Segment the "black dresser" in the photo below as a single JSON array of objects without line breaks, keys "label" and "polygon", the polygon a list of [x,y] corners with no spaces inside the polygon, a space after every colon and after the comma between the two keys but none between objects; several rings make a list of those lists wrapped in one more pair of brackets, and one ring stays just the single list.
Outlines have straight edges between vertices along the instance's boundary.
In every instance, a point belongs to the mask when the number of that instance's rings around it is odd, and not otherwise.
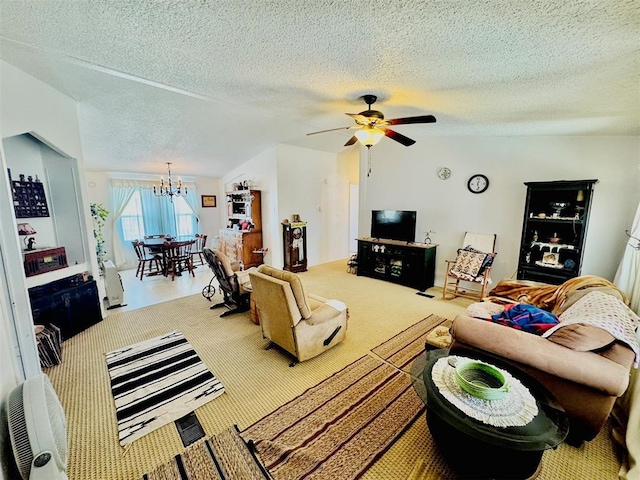
[{"label": "black dresser", "polygon": [[62,339],[66,340],[102,320],[102,316],[98,291],[96,281],[90,276],[86,281],[82,275],[78,274],[39,286],[30,288],[29,293],[34,324],[47,326],[53,324],[60,328]]}]

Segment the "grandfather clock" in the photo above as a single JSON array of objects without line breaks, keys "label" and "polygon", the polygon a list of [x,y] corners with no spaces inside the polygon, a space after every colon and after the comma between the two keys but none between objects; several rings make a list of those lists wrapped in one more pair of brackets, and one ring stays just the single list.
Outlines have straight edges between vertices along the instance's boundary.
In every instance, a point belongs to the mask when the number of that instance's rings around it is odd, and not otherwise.
[{"label": "grandfather clock", "polygon": [[284,269],[292,272],[302,272],[307,270],[307,251],[306,228],[306,222],[292,222],[290,223],[282,223],[283,229],[284,266]]}]

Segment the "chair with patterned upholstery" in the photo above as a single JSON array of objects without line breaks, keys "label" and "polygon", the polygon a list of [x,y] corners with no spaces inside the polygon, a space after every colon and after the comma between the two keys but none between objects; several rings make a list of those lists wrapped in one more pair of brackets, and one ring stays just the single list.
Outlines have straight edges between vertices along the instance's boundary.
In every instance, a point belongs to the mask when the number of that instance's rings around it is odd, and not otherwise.
[{"label": "chair with patterned upholstery", "polygon": [[491,282],[490,276],[491,266],[496,255],[495,251],[497,235],[466,232],[463,241],[463,248],[458,249],[455,261],[447,260],[446,274],[443,289],[443,299],[452,299],[458,297],[463,297],[478,300],[486,296],[488,286]]}]

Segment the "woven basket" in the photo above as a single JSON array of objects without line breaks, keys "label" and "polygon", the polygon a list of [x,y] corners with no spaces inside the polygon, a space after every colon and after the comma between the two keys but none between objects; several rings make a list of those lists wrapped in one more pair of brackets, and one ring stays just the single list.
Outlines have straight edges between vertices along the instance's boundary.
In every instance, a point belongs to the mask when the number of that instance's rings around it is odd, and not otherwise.
[{"label": "woven basket", "polygon": [[501,398],[508,393],[508,386],[504,375],[496,368],[482,362],[472,361],[457,364],[455,368],[455,377],[458,384],[464,391],[476,397],[486,400],[496,400]]}]

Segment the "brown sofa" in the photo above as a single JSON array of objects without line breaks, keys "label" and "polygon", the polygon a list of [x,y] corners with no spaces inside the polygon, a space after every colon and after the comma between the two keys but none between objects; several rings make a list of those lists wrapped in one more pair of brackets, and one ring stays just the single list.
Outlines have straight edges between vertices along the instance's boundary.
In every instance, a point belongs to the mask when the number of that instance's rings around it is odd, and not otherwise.
[{"label": "brown sofa", "polygon": [[580,351],[572,349],[536,335],[488,321],[459,314],[454,320],[450,330],[453,338],[451,353],[479,352],[496,358],[524,371],[543,384],[564,408],[570,419],[570,443],[574,444],[593,439],[606,421],[617,398],[623,394],[628,387],[630,371],[634,360],[634,352],[624,344],[616,342],[599,351]]}]

